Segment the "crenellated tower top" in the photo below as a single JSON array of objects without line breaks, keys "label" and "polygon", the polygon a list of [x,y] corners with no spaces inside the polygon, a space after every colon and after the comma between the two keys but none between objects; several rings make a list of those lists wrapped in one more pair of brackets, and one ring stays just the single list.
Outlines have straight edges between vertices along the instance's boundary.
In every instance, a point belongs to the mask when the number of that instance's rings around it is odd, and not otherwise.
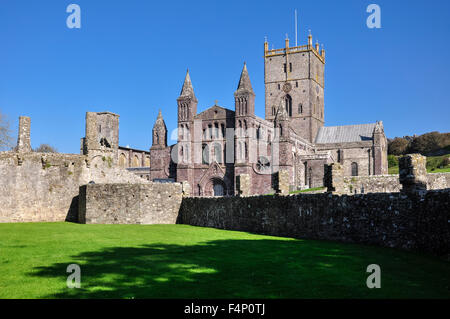
[{"label": "crenellated tower top", "polygon": [[303,45],[291,47],[289,45],[289,39],[286,35],[285,44],[285,48],[269,50],[269,44],[266,37],[264,44],[264,57],[271,57],[275,56],[291,54],[295,53],[308,52],[310,51],[314,53],[321,62],[325,63],[325,51],[322,44],[322,50],[319,49],[319,45],[318,41],[314,47],[313,43],[313,39],[311,33],[309,33],[308,38],[308,45]]}]

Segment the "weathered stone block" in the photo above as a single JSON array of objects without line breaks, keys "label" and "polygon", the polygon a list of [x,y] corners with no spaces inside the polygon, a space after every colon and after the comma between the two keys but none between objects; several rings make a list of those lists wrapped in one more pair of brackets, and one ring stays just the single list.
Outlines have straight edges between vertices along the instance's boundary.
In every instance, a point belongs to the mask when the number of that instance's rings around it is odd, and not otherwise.
[{"label": "weathered stone block", "polygon": [[399,159],[399,178],[400,182],[403,186],[402,191],[408,193],[413,193],[423,191],[427,189],[427,180],[426,161],[426,157],[419,154],[409,154],[404,156]]},{"label": "weathered stone block", "polygon": [[239,174],[241,175],[236,176],[236,183],[237,195],[240,196],[248,196],[252,193],[250,193],[251,189],[251,178],[249,174]]}]

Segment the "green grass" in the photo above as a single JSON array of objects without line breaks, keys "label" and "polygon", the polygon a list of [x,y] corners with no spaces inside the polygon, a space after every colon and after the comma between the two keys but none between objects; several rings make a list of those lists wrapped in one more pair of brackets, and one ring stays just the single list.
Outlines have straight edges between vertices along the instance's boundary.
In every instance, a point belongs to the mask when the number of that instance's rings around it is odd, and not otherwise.
[{"label": "green grass", "polygon": [[[450,172],[450,165],[444,165],[443,162],[444,159],[450,157],[450,153],[446,155],[438,156],[433,156],[427,157],[427,162],[426,166],[428,174],[429,173],[435,173]],[[398,159],[397,161],[398,156],[388,155],[393,158],[389,161],[388,173],[391,174],[399,174]]]},{"label": "green grass", "polygon": [[[433,257],[391,249],[321,241],[289,239],[182,225],[83,225],[67,223],[20,223],[14,224],[0,224],[0,298],[449,298],[450,263]],[[367,289],[366,284],[366,269],[369,264],[380,264],[382,289]],[[81,268],[81,289],[70,289],[66,287],[67,266],[73,263],[79,264]]]},{"label": "green grass", "polygon": [[316,191],[325,189],[325,187],[314,187],[316,188],[311,188],[302,190],[298,190],[289,192],[289,194],[296,194],[300,193]]}]

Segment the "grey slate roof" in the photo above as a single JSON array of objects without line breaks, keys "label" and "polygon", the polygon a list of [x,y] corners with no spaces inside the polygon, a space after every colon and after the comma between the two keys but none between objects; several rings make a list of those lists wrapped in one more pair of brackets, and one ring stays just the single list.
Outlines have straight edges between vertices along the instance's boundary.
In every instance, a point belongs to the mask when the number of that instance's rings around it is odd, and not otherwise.
[{"label": "grey slate roof", "polygon": [[348,125],[344,126],[322,127],[320,128],[316,137],[315,144],[336,143],[357,142],[364,141],[373,140],[373,133],[376,123],[372,123],[370,124]]}]

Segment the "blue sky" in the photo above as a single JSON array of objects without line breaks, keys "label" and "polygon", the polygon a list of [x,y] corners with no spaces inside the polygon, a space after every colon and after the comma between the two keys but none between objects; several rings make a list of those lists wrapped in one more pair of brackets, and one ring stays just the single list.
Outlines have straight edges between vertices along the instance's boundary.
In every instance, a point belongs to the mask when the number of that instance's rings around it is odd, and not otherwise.
[{"label": "blue sky", "polygon": [[[15,137],[19,115],[31,116],[32,147],[48,142],[62,152],[79,153],[80,138],[84,135],[85,112],[106,110],[120,114],[120,145],[147,150],[151,145],[151,129],[160,108],[170,131],[176,128],[177,99],[188,67],[199,104],[199,112],[213,105],[216,99],[221,106],[234,109],[233,95],[245,60],[256,96],[256,115],[264,117],[263,41],[268,37],[270,47],[283,48],[285,33],[294,42],[294,8],[299,12],[299,43],[305,44],[308,29],[312,30],[313,40],[324,44],[326,51],[325,84],[325,121],[327,126],[366,123],[383,120],[387,137],[420,134],[431,131],[449,132],[450,114],[450,1],[375,0],[317,1],[212,1],[144,1],[60,0],[48,1],[0,0],[0,111],[9,117]],[[69,29],[66,25],[66,8],[71,2],[81,6],[81,29]],[[381,6],[381,29],[369,29],[366,25],[366,8],[371,2]]]}]

